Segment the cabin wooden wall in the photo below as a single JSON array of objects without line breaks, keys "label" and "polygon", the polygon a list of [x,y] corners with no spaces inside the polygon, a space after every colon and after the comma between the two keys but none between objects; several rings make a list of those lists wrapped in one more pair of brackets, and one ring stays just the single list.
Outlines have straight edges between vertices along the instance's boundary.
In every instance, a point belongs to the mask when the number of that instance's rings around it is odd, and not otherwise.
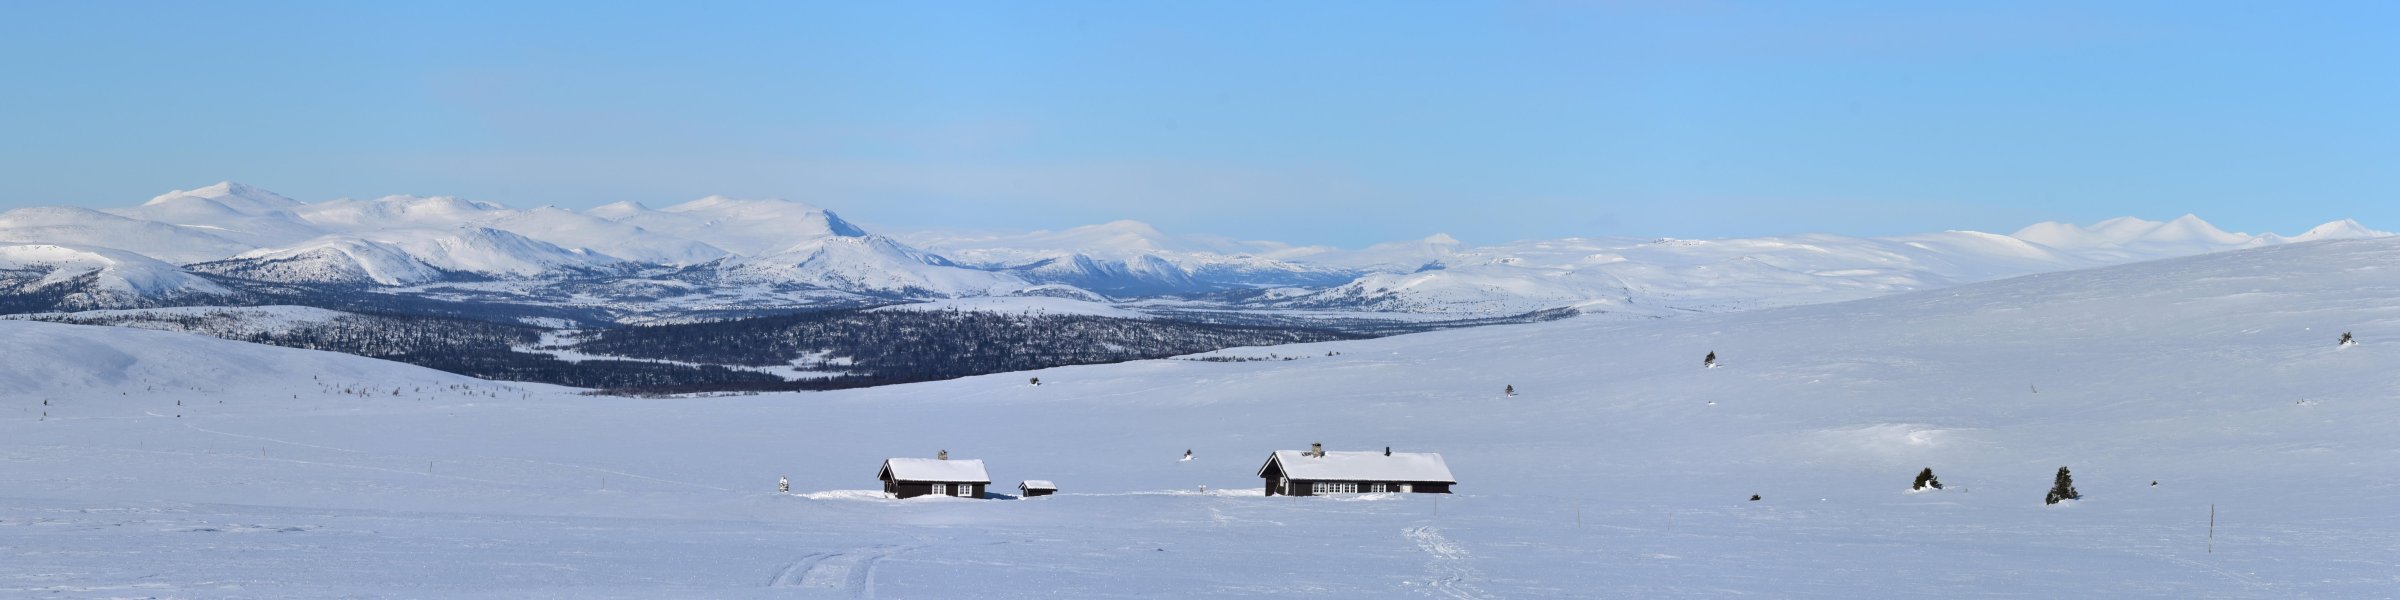
[{"label": "cabin wooden wall", "polygon": [[[1404,483],[1411,485],[1411,493],[1450,493],[1452,484],[1436,482],[1360,481],[1359,483],[1362,489],[1371,484],[1382,483],[1393,489]],[[1275,487],[1278,482],[1272,478],[1266,481],[1268,495],[1314,496],[1312,483],[1326,480],[1291,480],[1288,493],[1278,493]]]},{"label": "cabin wooden wall", "polygon": [[[932,484],[928,483],[885,481],[884,492],[899,498],[909,498],[930,495]],[[956,489],[961,486],[972,486],[971,494],[963,497],[981,499],[988,490],[988,484],[960,483],[962,484],[949,484],[950,493],[944,495],[956,496]]]}]

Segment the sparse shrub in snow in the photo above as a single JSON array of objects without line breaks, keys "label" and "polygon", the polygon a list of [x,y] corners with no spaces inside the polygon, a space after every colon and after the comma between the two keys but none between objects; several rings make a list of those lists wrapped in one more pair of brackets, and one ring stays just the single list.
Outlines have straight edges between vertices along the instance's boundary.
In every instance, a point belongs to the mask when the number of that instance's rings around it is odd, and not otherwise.
[{"label": "sparse shrub in snow", "polygon": [[2343,332],[2340,337],[2337,345],[2341,347],[2347,347],[2356,345],[2356,342],[2351,332]]},{"label": "sparse shrub in snow", "polygon": [[1029,385],[1037,386],[1041,385],[1041,381],[1038,377],[1034,377],[1029,379]]},{"label": "sparse shrub in snow", "polygon": [[1748,499],[1751,501],[1759,501],[1763,498],[1758,494],[1754,494]]},{"label": "sparse shrub in snow", "polygon": [[1922,470],[1916,477],[1911,490],[1938,489],[1942,489],[1942,485],[1929,467]]},{"label": "sparse shrub in snow", "polygon": [[1512,384],[1510,384],[1505,387],[1504,391],[1505,395],[1512,397],[1516,395],[1516,392]]},{"label": "sparse shrub in snow", "polygon": [[2057,472],[2053,488],[2047,493],[2045,501],[2045,505],[2053,505],[2065,500],[2073,500],[2080,499],[2080,495],[2074,488],[2070,472],[2067,467],[2063,466]]}]

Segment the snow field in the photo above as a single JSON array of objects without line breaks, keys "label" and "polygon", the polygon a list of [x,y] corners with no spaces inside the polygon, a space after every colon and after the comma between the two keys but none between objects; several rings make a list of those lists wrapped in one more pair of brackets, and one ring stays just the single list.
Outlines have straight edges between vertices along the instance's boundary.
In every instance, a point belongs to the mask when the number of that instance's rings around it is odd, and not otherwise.
[{"label": "snow field", "polygon": [[[304,371],[437,380],[440,374],[348,357],[253,347],[162,333],[0,322],[10,356],[51,356],[68,330],[144,375],[116,382],[102,369],[64,389],[37,375],[0,377],[11,410],[32,390],[84,389],[88,412],[42,421],[0,414],[0,595],[539,597],[1317,596],[1520,597],[2373,597],[2390,595],[2400,571],[2400,476],[2395,338],[2400,331],[2400,240],[2315,243],[2031,277],[1839,304],[1635,322],[1590,318],[1223,353],[1303,357],[1269,362],[1154,361],[1066,368],[831,393],[644,400],[577,396],[535,386],[513,399],[356,398],[351,410],[310,410]],[[1271,450],[1301,450],[1316,441],[1331,449],[1441,453],[1460,482],[1456,496],[1257,497],[1253,471]],[[1057,481],[1061,495],[1022,501],[858,499],[885,457],[930,457],[938,450],[987,463],[997,491],[1029,478]],[[287,386],[303,400],[162,419],[139,407],[262,392]],[[144,391],[142,377],[213,381],[246,362],[238,391]],[[2046,507],[2039,500],[2058,466],[2071,466],[2085,500]],[[1928,466],[1949,489],[1910,494],[1909,480]],[[137,370],[183,345],[167,372]],[[795,494],[773,493],[777,476],[791,477]],[[2337,349],[2342,330],[2363,343]],[[1698,365],[1713,350],[1724,368]]]}]

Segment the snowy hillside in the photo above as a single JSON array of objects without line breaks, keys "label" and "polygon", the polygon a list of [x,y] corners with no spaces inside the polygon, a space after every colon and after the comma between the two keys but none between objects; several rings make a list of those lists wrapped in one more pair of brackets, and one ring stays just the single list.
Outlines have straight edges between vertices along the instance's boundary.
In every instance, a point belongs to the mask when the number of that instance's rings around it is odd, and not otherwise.
[{"label": "snowy hillside", "polygon": [[2311,240],[2381,236],[2389,234],[2331,224],[2299,238],[2227,234],[2189,216],[2167,224],[2118,218],[2090,229],[2060,224],[2037,225],[2012,237],[1965,231],[1882,238],[1861,238],[1820,234],[1758,238],[1706,240],[1597,238],[1536,241],[1453,250],[1414,272],[1371,273],[1349,283],[1306,295],[1267,299],[1268,305],[1490,315],[1572,305],[1587,311],[1651,316],[1724,311],[1848,300],[2023,275]]},{"label": "snowy hillside", "polygon": [[[2400,488],[2398,406],[2400,239],[2310,243],[2028,277],[1850,302],[1656,320],[1580,319],[1216,353],[1253,362],[1166,360],[1070,368],[828,393],[654,400],[549,395],[437,396],[441,376],[358,359],[208,343],[170,334],[0,322],[0,352],[41,360],[2,367],[0,514],[15,560],[0,562],[0,590],[13,594],[527,597],[891,597],[1420,596],[1453,598],[1718,597],[2375,597],[2390,594],[2400,531],[2388,498]],[[1439,452],[1459,481],[1458,494],[1260,498],[1254,471],[1269,453],[1315,443],[1337,451]],[[937,450],[988,464],[996,492],[1027,478],[1057,481],[1061,494],[1033,500],[877,499],[874,469],[887,457],[932,457]],[[370,397],[325,395],[299,372],[397,380]],[[2083,499],[2049,507],[2040,501],[2060,466],[2070,467]],[[1931,467],[1946,489],[1911,493],[1911,476]],[[76,393],[37,418],[39,396]]]},{"label": "snowy hillside", "polygon": [[714,268],[727,281],[772,284],[794,284],[881,295],[938,297],[999,295],[1029,287],[1026,282],[1010,275],[960,267],[939,256],[928,254],[876,235],[838,235],[811,239],[770,254],[723,261]]},{"label": "snowy hillside", "polygon": [[603,269],[623,261],[594,253],[572,251],[505,231],[481,227],[461,229],[389,229],[357,234],[331,235],[286,247],[252,250],[226,260],[194,265],[195,270],[274,282],[403,285],[432,281],[458,274],[500,278],[523,278]]},{"label": "snowy hillside", "polygon": [[246,250],[251,246],[215,234],[204,228],[189,227],[125,217],[88,209],[69,207],[31,207],[0,212],[0,242],[26,242],[115,249],[139,254],[166,262],[178,264],[221,258]]},{"label": "snowy hillside", "polygon": [[105,211],[116,215],[197,230],[253,247],[285,244],[313,237],[322,233],[317,227],[303,221],[291,211],[302,207],[302,203],[265,190],[230,181],[189,191],[177,190],[158,196],[139,206]]},{"label": "snowy hillside", "polygon": [[2279,244],[2336,239],[2353,239],[2388,236],[2392,234],[2369,229],[2352,220],[2342,220],[2326,223],[2297,236],[2286,237],[2273,234],[2255,236],[2224,232],[2193,215],[2188,214],[2167,222],[2149,221],[2128,217],[2107,220],[2088,227],[2054,222],[2036,224],[2015,232],[2014,237],[2108,262],[2119,262],[2195,254]]},{"label": "snowy hillside", "polygon": [[531,384],[499,384],[406,365],[340,354],[233,342],[195,335],[119,327],[101,327],[0,319],[0,339],[13,359],[0,362],[0,395],[10,399],[14,422],[47,410],[50,419],[124,418],[129,417],[175,418],[180,398],[187,413],[286,415],[320,406],[330,398],[348,398],[348,408],[413,401],[376,398],[359,399],[358,391],[373,386],[386,395],[393,387],[506,392],[518,397],[532,389],[552,394],[561,388]]},{"label": "snowy hillside", "polygon": [[913,243],[970,265],[1010,272],[1037,282],[1067,284],[1105,293],[1131,296],[1201,292],[1233,288],[1330,285],[1356,276],[1351,270],[1284,260],[1278,257],[1322,250],[1261,241],[1243,241],[1204,235],[1170,235],[1144,222],[1117,221],[1062,230],[1011,234],[923,232],[902,236]]},{"label": "snowy hillside", "polygon": [[50,244],[0,244],[0,293],[16,296],[55,296],[65,306],[84,308],[104,308],[139,305],[147,301],[184,299],[228,293],[227,289],[169,264],[125,251]]},{"label": "snowy hillside", "polygon": [[580,248],[634,262],[675,266],[694,265],[728,256],[728,252],[705,243],[685,238],[654,233],[631,224],[622,223],[554,207],[541,207],[479,222],[481,226],[515,233],[570,249]]},{"label": "snowy hillside", "polygon": [[822,238],[863,236],[867,233],[829,211],[803,203],[781,200],[747,200],[713,196],[656,210],[650,209],[638,203],[622,202],[598,207],[586,212],[592,215],[670,235],[699,240],[738,254],[755,256],[781,251],[798,242]]}]

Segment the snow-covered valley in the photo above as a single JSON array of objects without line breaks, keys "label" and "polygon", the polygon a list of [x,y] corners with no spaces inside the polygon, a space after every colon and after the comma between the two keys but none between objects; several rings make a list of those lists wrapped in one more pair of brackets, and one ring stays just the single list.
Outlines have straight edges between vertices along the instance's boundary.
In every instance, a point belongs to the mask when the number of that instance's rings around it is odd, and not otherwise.
[{"label": "snow-covered valley", "polygon": [[[376,360],[133,329],[0,321],[0,520],[0,595],[98,597],[847,597],[1414,596],[1448,598],[1583,597],[2380,597],[2400,588],[2400,520],[2388,499],[2400,487],[2398,371],[2400,240],[2372,239],[2298,244],[1999,280],[1845,302],[1638,320],[1597,317],[1214,352],[1269,361],[1148,360],[821,393],[655,399],[582,396],[567,388],[485,382]],[[1457,494],[1261,497],[1255,471],[1271,450],[1331,448],[1441,452],[1459,479]],[[940,450],[989,463],[997,491],[1029,478],[1059,482],[1060,495],[1028,500],[879,499],[873,470],[886,457],[930,457]],[[2058,467],[2071,466],[2084,499],[2047,507],[2040,500]],[[1927,467],[1949,487],[1912,494],[1909,479]]]}]

